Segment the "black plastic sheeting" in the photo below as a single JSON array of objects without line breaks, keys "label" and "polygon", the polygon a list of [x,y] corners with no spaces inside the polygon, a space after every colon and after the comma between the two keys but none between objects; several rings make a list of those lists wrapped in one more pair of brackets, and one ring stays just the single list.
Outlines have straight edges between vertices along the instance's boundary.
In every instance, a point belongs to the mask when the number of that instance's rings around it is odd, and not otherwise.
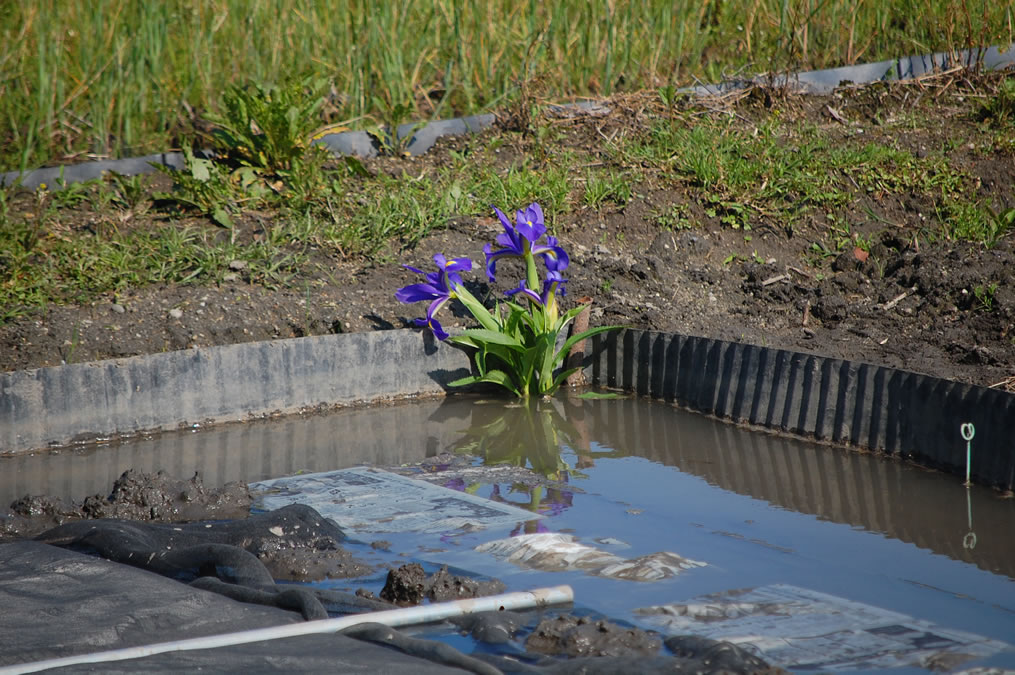
[{"label": "black plastic sheeting", "polygon": [[[272,537],[283,524],[304,545],[313,546],[321,530],[345,536],[310,507],[294,505],[272,512],[225,523],[145,524],[106,519],[72,521],[52,529],[35,540],[0,544],[0,593],[6,611],[0,614],[0,630],[9,638],[0,650],[0,670],[13,665],[13,672],[33,671],[35,662],[291,623],[299,606],[254,598],[251,591],[320,596],[323,603],[358,613],[392,606],[335,591],[288,585],[277,587],[250,550],[247,538]],[[552,636],[585,656],[567,659],[528,651],[510,656],[479,651],[470,656],[443,642],[411,636],[379,623],[365,622],[334,634],[306,635],[210,649],[173,651],[125,660],[78,664],[58,669],[62,672],[186,672],[205,670],[236,672],[358,672],[381,673],[469,672],[484,675],[506,673],[729,673],[769,671],[768,663],[731,643],[685,635],[665,638],[667,653],[660,649],[664,640],[648,632],[628,645],[605,633],[624,634],[636,632],[603,620],[559,616],[566,629],[581,632],[572,640],[567,632]],[[455,623],[469,625],[474,640],[491,644],[506,643],[523,622],[539,620],[544,611],[534,610],[526,614],[496,611],[461,616]],[[307,620],[328,618],[322,606],[320,614],[304,615]],[[236,575],[237,567],[250,567],[254,573]]]},{"label": "black plastic sheeting", "polygon": [[967,445],[960,432],[963,424],[973,423],[971,481],[1009,491],[1015,486],[1015,395],[998,390],[870,364],[708,338],[634,330],[595,336],[587,363],[593,384],[623,389],[669,401],[725,419],[852,447],[882,452],[965,477]]},{"label": "black plastic sheeting", "polygon": [[[849,83],[859,84],[910,79],[957,66],[981,66],[986,69],[999,69],[1015,64],[1015,44],[1003,51],[998,47],[993,47],[908,57],[874,63],[769,77],[759,76],[749,80],[737,80],[714,85],[703,85],[680,90],[695,95],[717,95],[756,85],[786,87],[810,93],[827,93],[839,86]],[[161,164],[175,168],[184,168],[183,154],[176,152],[167,152],[134,158],[103,160],[61,167],[43,168],[22,173],[17,171],[0,174],[0,186],[19,184],[26,189],[33,190],[43,183],[51,190],[59,190],[63,185],[96,179],[109,172],[130,176],[154,171],[152,164]],[[493,124],[497,118],[492,113],[461,118],[400,125],[396,131],[396,145],[404,145],[406,151],[413,156],[425,154],[440,137],[462,135],[479,131]],[[315,142],[326,146],[333,154],[375,158],[382,150],[382,143],[365,131],[349,131],[324,136]],[[579,108],[599,106],[594,101],[575,104]]]},{"label": "black plastic sheeting", "polygon": [[[6,638],[0,650],[0,668],[42,660],[300,622],[299,613],[237,602],[146,571],[28,540],[0,545],[0,593],[5,607],[0,616],[0,630]],[[312,635],[209,650],[167,653],[139,659],[64,667],[58,673],[174,673],[199,671],[260,673],[275,672],[401,673],[448,673],[448,666],[343,635]]]}]

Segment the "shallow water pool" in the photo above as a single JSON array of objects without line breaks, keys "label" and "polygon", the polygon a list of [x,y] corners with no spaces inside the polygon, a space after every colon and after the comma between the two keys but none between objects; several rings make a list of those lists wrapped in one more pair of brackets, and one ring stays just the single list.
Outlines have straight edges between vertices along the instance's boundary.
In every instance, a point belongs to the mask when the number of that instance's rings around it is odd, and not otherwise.
[{"label": "shallow water pool", "polygon": [[[6,500],[30,492],[77,498],[106,489],[125,468],[165,471],[183,479],[199,470],[209,486],[228,480],[255,481],[366,464],[391,467],[436,485],[518,507],[517,515],[492,527],[407,532],[365,519],[348,528],[371,561],[444,564],[505,580],[510,591],[568,583],[574,588],[578,607],[665,633],[691,632],[744,640],[753,636],[771,662],[801,670],[864,670],[892,666],[945,670],[976,665],[1015,667],[1015,551],[1015,501],[983,488],[963,488],[959,479],[899,462],[742,429],[647,399],[559,400],[528,406],[503,401],[456,397],[179,434],[59,453],[0,459],[0,493]],[[527,467],[543,477],[540,481],[525,480],[513,467]],[[438,461],[447,453],[478,457],[464,462]],[[366,546],[381,539],[390,543],[390,555]],[[568,548],[567,554],[546,554],[553,546]]]}]

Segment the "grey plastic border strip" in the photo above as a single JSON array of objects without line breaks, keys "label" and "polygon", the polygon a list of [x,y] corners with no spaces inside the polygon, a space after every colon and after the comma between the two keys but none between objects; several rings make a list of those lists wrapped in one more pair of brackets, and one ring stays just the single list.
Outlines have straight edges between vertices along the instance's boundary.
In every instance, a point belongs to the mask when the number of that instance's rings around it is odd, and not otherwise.
[{"label": "grey plastic border strip", "polygon": [[591,382],[673,402],[721,418],[860,449],[883,452],[964,477],[966,469],[966,444],[959,433],[961,424],[974,423],[972,481],[1009,491],[1015,484],[1015,394],[885,367],[715,339],[633,330],[595,337],[585,370]]},{"label": "grey plastic border strip", "polygon": [[[999,69],[1015,64],[1015,44],[1004,51],[997,47],[906,57],[869,64],[850,66],[778,76],[771,80],[762,76],[751,79],[685,88],[682,92],[698,95],[716,95],[760,84],[791,87],[809,93],[826,93],[847,82],[861,84],[879,81],[909,79],[958,65],[969,66],[980,63],[987,69]],[[0,174],[0,186],[19,184],[26,189],[33,190],[44,183],[52,190],[60,189],[61,185],[94,180],[111,171],[127,176],[154,172],[153,163],[179,168],[184,166],[182,153],[168,152],[143,157],[114,160],[102,160],[80,164]],[[497,118],[492,113],[419,124],[411,123],[400,125],[396,131],[398,143],[407,142],[404,149],[414,156],[425,154],[440,137],[464,135],[477,132],[492,125]],[[349,131],[324,136],[314,142],[326,146],[336,156],[348,155],[364,157],[376,157],[382,148],[376,138],[364,131]],[[596,109],[602,104],[587,101],[573,104],[574,107]]]},{"label": "grey plastic border strip", "polygon": [[388,398],[443,394],[445,383],[469,373],[468,355],[450,347],[439,348],[430,334],[411,330],[394,330],[247,343],[21,371],[0,374],[0,453],[15,453],[57,445],[137,434],[146,430],[166,430],[247,419],[251,417]]},{"label": "grey plastic border strip", "polygon": [[868,64],[850,66],[771,77],[759,76],[746,80],[725,82],[717,85],[701,85],[680,90],[697,95],[718,95],[756,85],[771,85],[792,88],[806,93],[826,94],[847,83],[866,84],[881,81],[895,81],[913,79],[955,67],[972,67],[980,63],[985,70],[1002,69],[1015,63],[1015,45],[1010,45],[1005,52],[998,47],[964,50],[954,53],[947,52],[907,57]]}]

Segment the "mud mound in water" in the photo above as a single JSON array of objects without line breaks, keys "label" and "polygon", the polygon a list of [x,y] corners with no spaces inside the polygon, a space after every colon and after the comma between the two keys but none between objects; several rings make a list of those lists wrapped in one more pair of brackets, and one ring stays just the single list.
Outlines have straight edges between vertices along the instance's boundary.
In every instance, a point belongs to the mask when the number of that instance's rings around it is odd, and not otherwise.
[{"label": "mud mound in water", "polygon": [[135,521],[180,522],[216,519],[220,520],[246,518],[253,501],[245,484],[229,483],[217,488],[206,488],[198,474],[187,480],[176,480],[163,473],[146,473],[131,469],[126,471],[115,481],[109,494],[89,496],[82,501],[69,504],[60,499],[49,496],[27,495],[14,501],[6,514],[0,516],[0,542],[7,538],[29,538],[60,524],[79,519],[114,518]]}]

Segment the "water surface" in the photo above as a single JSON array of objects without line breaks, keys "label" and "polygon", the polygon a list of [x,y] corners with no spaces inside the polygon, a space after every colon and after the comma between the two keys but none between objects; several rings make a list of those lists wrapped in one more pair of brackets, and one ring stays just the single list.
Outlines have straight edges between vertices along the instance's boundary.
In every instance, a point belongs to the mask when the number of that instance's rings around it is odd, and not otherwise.
[{"label": "water surface", "polygon": [[[434,483],[515,504],[543,515],[500,530],[430,534],[352,533],[363,543],[382,538],[392,543],[392,559],[445,563],[504,579],[512,590],[565,583],[574,586],[578,605],[636,624],[645,619],[636,609],[735,590],[790,585],[855,601],[948,628],[1009,642],[1015,631],[1015,502],[983,487],[964,488],[959,479],[897,461],[743,429],[651,400],[559,400],[528,406],[497,400],[458,397],[338,411],[330,414],[229,426],[58,452],[0,458],[0,497],[7,501],[24,494],[54,494],[71,500],[106,491],[124,469],[161,470],[182,479],[199,472],[208,486],[234,480],[246,482],[361,465],[400,466],[448,452],[479,456],[475,464],[525,466],[554,481],[551,488],[485,479],[481,470],[468,480],[426,476]],[[656,582],[637,582],[597,576],[580,571],[554,572],[527,569],[474,549],[484,543],[526,532],[565,533],[580,543],[628,560],[665,551],[705,564]],[[986,662],[1015,667],[1015,653],[1005,650]]]}]

